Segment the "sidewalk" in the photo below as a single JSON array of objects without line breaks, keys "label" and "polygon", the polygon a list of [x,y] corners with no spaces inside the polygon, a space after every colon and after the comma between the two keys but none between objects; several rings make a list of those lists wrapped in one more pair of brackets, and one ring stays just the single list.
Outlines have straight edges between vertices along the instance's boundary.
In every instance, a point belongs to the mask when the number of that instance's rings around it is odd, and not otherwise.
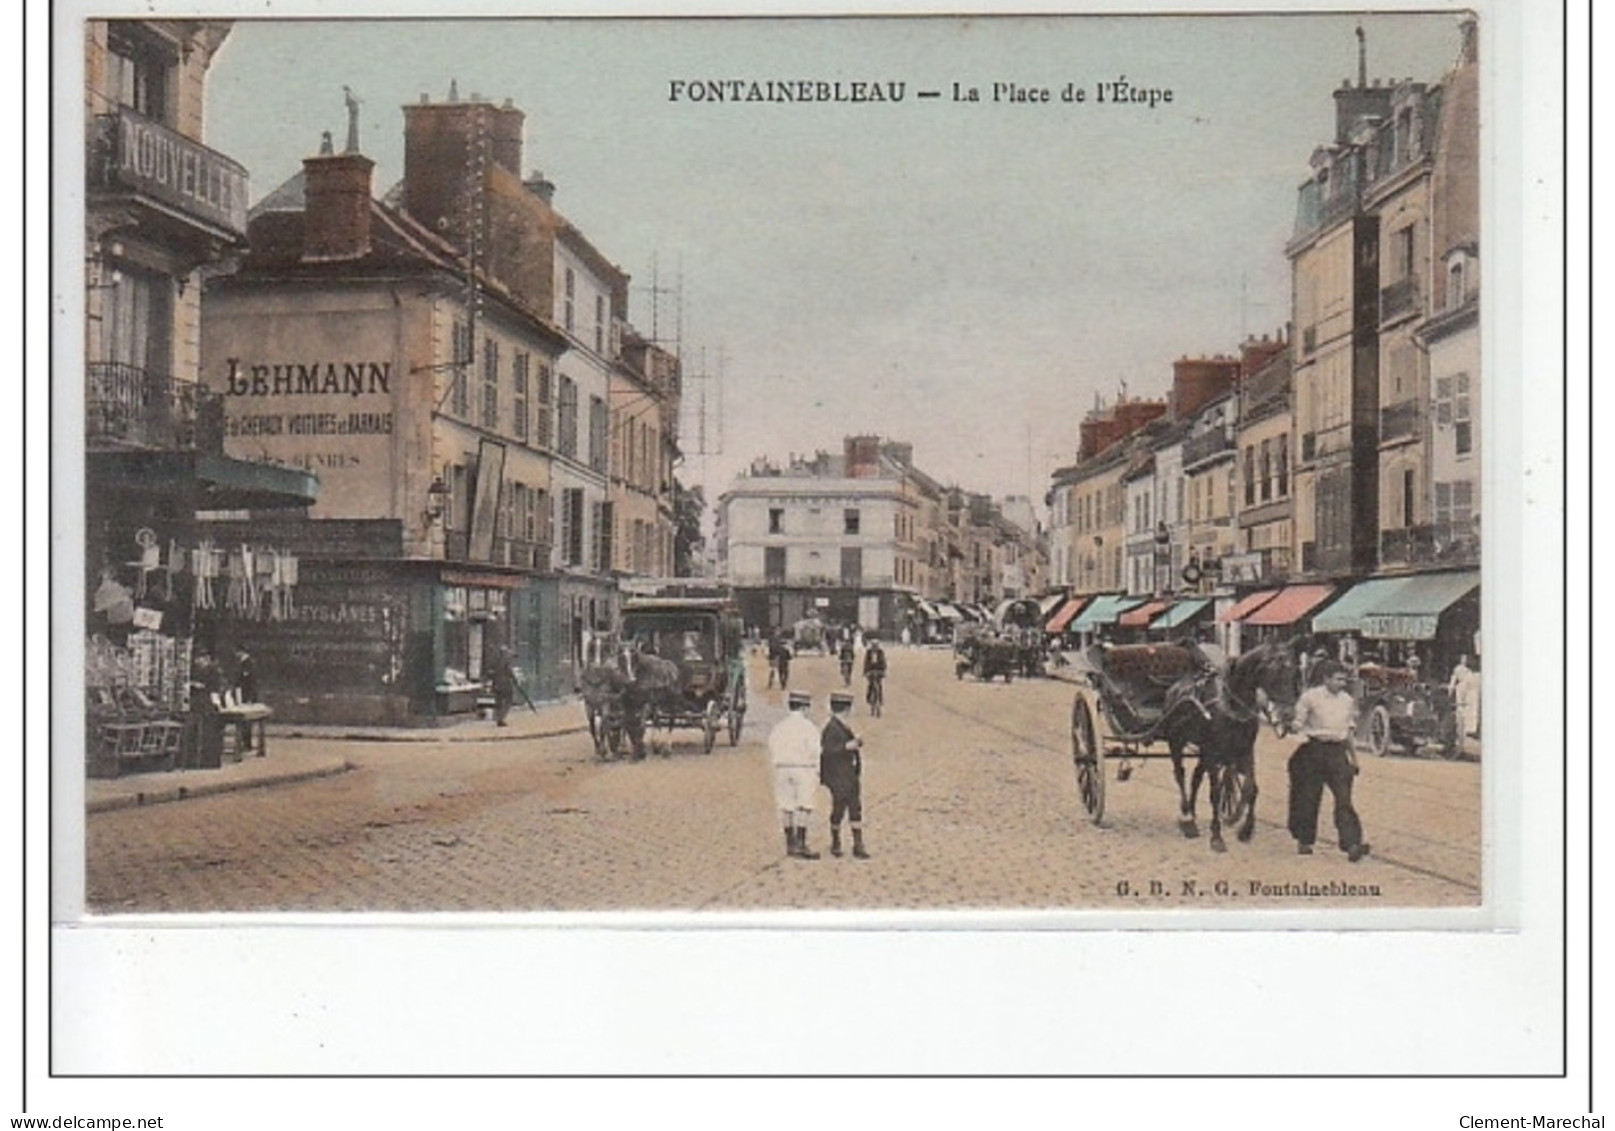
[{"label": "sidewalk", "polygon": [[96,813],[311,779],[343,773],[354,767],[341,750],[328,745],[346,742],[378,742],[461,743],[544,739],[587,730],[581,704],[575,700],[536,703],[536,711],[521,703],[512,710],[504,728],[474,715],[433,726],[402,727],[326,725],[291,723],[267,726],[268,754],[226,762],[218,769],[187,769],[129,774],[116,778],[86,779],[86,812]]}]

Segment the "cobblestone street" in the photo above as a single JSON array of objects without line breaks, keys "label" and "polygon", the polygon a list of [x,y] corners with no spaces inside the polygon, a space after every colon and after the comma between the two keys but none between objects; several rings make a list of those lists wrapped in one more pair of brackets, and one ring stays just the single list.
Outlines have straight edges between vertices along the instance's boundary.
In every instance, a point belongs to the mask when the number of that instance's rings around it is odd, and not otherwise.
[{"label": "cobblestone street", "polygon": [[[1176,791],[1166,759],[1137,763],[1130,781],[1117,782],[1111,762],[1106,827],[1094,827],[1079,806],[1067,735],[1074,685],[1053,679],[986,684],[955,680],[947,651],[893,650],[886,716],[854,715],[853,726],[865,736],[865,823],[872,859],[787,860],[772,803],[764,740],[783,707],[754,656],[752,707],[740,745],[701,754],[699,731],[674,731],[671,753],[641,762],[597,762],[587,733],[504,742],[487,723],[487,740],[345,742],[349,772],[316,780],[88,815],[86,905],[94,912],[253,911],[512,911],[874,909],[1082,909],[1210,907],[1271,910],[1342,906],[1375,908],[1473,906],[1481,900],[1481,774],[1479,763],[1364,757],[1356,798],[1374,854],[1355,866],[1334,850],[1326,798],[1317,856],[1299,859],[1284,826],[1285,760],[1295,743],[1265,732],[1259,747],[1258,827],[1253,841],[1214,855],[1205,836],[1188,840],[1176,829]],[[805,657],[793,669],[794,683],[815,693],[814,718],[823,722],[826,694],[840,680],[830,658]],[[821,793],[810,844],[825,853],[828,795]],[[1367,894],[1297,895],[1294,885],[1355,885]],[[281,737],[277,753],[330,739]],[[1202,834],[1210,820],[1201,794]]]}]

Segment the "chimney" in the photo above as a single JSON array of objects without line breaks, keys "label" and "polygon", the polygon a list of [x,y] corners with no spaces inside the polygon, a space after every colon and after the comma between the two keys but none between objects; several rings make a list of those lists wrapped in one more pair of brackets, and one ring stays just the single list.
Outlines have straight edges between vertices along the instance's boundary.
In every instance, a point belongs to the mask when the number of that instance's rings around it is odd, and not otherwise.
[{"label": "chimney", "polygon": [[1172,395],[1175,415],[1180,421],[1192,417],[1201,407],[1232,388],[1241,364],[1235,359],[1184,359],[1174,362],[1174,374]]},{"label": "chimney", "polygon": [[506,99],[502,106],[492,111],[491,140],[491,159],[520,179],[522,172],[524,112],[516,108],[510,99]]},{"label": "chimney", "polygon": [[847,476],[851,478],[864,478],[873,477],[877,474],[879,466],[879,451],[880,441],[878,436],[848,436],[844,442],[844,451]]},{"label": "chimney", "polygon": [[315,156],[304,160],[304,196],[302,260],[321,261],[355,259],[365,256],[370,251],[371,179],[374,162],[358,152]]},{"label": "chimney", "polygon": [[556,186],[541,173],[536,171],[523,182],[527,190],[547,204],[552,204]]}]

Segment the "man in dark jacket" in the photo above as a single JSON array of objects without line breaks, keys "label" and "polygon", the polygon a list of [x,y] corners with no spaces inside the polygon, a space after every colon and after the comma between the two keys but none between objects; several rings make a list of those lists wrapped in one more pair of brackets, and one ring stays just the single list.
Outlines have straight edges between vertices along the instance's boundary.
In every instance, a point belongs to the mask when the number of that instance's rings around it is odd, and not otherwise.
[{"label": "man in dark jacket", "polygon": [[513,703],[515,688],[515,679],[511,649],[507,645],[495,648],[490,662],[489,683],[494,700],[494,714],[497,725],[501,727],[507,726],[507,718]]},{"label": "man in dark jacket", "polygon": [[821,732],[820,780],[830,791],[832,802],[830,822],[831,854],[838,857],[842,855],[840,827],[844,815],[850,818],[852,837],[852,855],[859,859],[867,859],[862,833],[861,786],[861,740],[854,734],[847,721],[853,704],[853,695],[833,692],[830,699],[832,716]]}]

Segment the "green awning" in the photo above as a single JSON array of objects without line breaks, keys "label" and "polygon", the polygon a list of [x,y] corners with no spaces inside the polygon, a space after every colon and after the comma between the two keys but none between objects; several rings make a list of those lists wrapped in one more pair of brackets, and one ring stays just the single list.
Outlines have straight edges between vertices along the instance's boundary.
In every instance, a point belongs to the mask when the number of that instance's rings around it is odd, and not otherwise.
[{"label": "green awning", "polygon": [[177,499],[193,499],[197,510],[235,510],[297,508],[314,504],[320,487],[317,476],[302,469],[230,458],[226,456],[178,450],[127,449],[115,451],[95,451],[86,455],[86,476],[91,489],[151,491],[169,493]]},{"label": "green awning", "polygon": [[1199,615],[1211,605],[1211,599],[1182,599],[1151,623],[1151,629],[1169,629],[1179,627]]},{"label": "green awning", "polygon": [[1404,583],[1380,602],[1377,607],[1363,617],[1363,633],[1371,638],[1389,640],[1429,640],[1435,637],[1440,614],[1480,586],[1480,572],[1471,570],[1452,573],[1421,574],[1402,579]]},{"label": "green awning", "polygon": [[1409,579],[1405,578],[1382,578],[1359,582],[1320,613],[1312,619],[1312,628],[1315,633],[1364,632],[1364,618],[1370,613],[1380,608]]},{"label": "green awning", "polygon": [[1312,620],[1313,632],[1357,632],[1374,639],[1395,640],[1422,640],[1434,638],[1441,612],[1476,588],[1480,582],[1479,571],[1470,570],[1372,579],[1360,582]]},{"label": "green awning", "polygon": [[1122,613],[1144,602],[1144,598],[1110,594],[1096,596],[1092,602],[1076,619],[1069,627],[1068,631],[1085,631],[1101,625],[1113,624]]},{"label": "green awning", "polygon": [[263,509],[311,506],[317,499],[319,480],[314,474],[297,468],[234,459],[223,456],[199,454],[196,458],[196,475],[203,488],[203,509]]}]

